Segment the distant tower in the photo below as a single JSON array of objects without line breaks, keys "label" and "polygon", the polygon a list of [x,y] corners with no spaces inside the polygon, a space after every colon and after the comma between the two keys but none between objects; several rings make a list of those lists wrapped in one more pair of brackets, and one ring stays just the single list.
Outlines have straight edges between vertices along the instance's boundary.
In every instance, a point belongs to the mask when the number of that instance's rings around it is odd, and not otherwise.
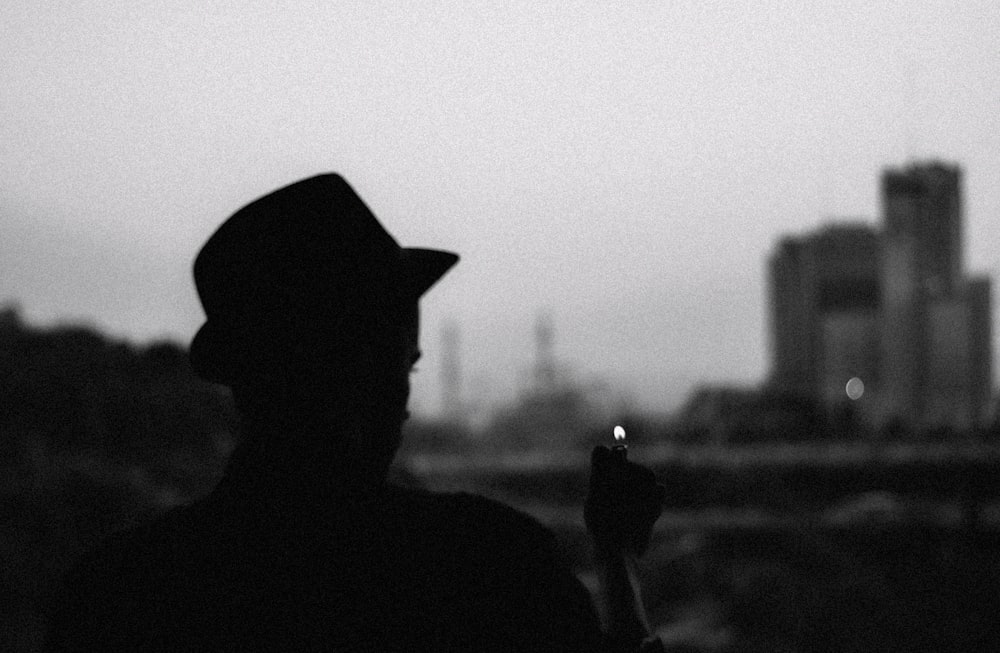
[{"label": "distant tower", "polygon": [[557,388],[557,375],[554,348],[554,328],[551,316],[545,312],[541,312],[536,319],[535,330],[535,340],[536,352],[534,370],[534,379],[536,387],[540,392],[551,393]]},{"label": "distant tower", "polygon": [[922,294],[935,298],[953,296],[960,291],[963,276],[961,180],[960,168],[937,162],[921,165],[913,164],[903,169],[887,169],[882,176],[882,195],[884,222],[884,236],[887,246],[906,250],[911,258],[913,279]]},{"label": "distant tower", "polygon": [[967,278],[963,271],[961,169],[937,161],[884,171],[882,179],[882,199],[884,219],[882,285],[883,306],[882,371],[885,382],[885,418],[899,419],[921,427],[950,426],[965,428],[980,422],[988,410],[991,353],[990,340],[990,284],[987,278]]},{"label": "distant tower", "polygon": [[465,417],[462,396],[462,390],[460,342],[460,334],[458,325],[453,321],[449,321],[444,324],[441,332],[442,342],[441,389],[441,416],[447,420],[454,422],[462,422]]}]

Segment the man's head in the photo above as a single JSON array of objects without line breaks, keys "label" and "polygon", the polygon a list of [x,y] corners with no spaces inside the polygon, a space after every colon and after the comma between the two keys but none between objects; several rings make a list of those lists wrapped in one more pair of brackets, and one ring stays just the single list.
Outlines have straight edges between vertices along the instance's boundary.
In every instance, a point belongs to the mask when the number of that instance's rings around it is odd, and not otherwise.
[{"label": "man's head", "polygon": [[243,411],[264,419],[276,412],[298,412],[321,418],[353,412],[375,419],[403,420],[409,387],[407,376],[417,350],[418,300],[459,258],[444,251],[400,248],[342,177],[329,173],[301,181],[264,196],[239,210],[216,230],[195,261],[195,282],[208,319],[191,343],[191,362],[201,377],[231,386]]}]

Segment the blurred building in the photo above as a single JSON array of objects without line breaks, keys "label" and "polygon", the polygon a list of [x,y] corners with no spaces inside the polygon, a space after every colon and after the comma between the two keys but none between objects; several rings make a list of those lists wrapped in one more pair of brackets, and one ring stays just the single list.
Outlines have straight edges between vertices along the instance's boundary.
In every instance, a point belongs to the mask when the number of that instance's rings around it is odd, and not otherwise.
[{"label": "blurred building", "polygon": [[441,367],[440,372],[441,400],[440,413],[444,421],[458,425],[464,425],[467,420],[462,385],[462,373],[460,332],[458,324],[453,321],[446,321],[441,330]]},{"label": "blurred building", "polygon": [[702,385],[692,391],[677,417],[675,434],[683,441],[715,444],[810,440],[824,437],[827,432],[822,414],[813,402],[792,396],[758,388],[724,385]]},{"label": "blurred building", "polygon": [[[815,233],[782,239],[770,260],[771,324],[773,363],[770,385],[776,391],[811,399],[831,408],[848,400],[862,417],[874,424],[900,423],[909,427],[965,429],[982,423],[988,417],[992,364],[989,278],[964,276],[962,236],[961,170],[956,166],[933,162],[884,171],[882,182],[883,229],[857,224],[832,224]],[[847,390],[848,381],[862,392]]]},{"label": "blurred building", "polygon": [[694,389],[680,411],[679,420],[684,430],[683,439],[706,443],[722,444],[731,441],[733,434],[742,424],[757,418],[760,392],[755,388],[704,385]]},{"label": "blurred building", "polygon": [[[816,233],[797,238],[787,237],[781,241],[770,262],[772,352],[774,363],[771,382],[772,389],[784,394],[811,399],[830,406],[845,396],[845,385],[850,378],[861,378],[869,389],[878,385],[878,359],[881,250],[878,233],[870,226],[858,223],[828,225]],[[871,398],[860,397],[867,405]]]},{"label": "blurred building", "polygon": [[881,184],[884,219],[883,318],[883,418],[909,421],[920,426],[966,428],[981,423],[987,417],[991,382],[990,280],[984,277],[967,278],[963,267],[961,173],[958,167],[936,162],[885,171]]}]

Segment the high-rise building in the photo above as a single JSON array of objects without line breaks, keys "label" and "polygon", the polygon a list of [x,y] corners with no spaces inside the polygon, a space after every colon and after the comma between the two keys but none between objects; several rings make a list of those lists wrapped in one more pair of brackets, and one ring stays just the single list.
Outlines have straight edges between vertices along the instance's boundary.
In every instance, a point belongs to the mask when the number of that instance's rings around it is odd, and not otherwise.
[{"label": "high-rise building", "polygon": [[880,251],[878,235],[872,227],[859,223],[831,224],[816,233],[797,238],[783,238],[770,262],[772,348],[774,359],[771,383],[781,393],[833,403],[844,396],[845,383],[857,376],[871,389],[877,386],[878,324]]},{"label": "high-rise building", "polygon": [[982,424],[991,418],[990,412],[993,402],[991,284],[989,277],[979,276],[968,279],[965,285],[969,316],[970,398],[974,423]]},{"label": "high-rise building", "polygon": [[[800,238],[783,238],[770,262],[773,363],[771,386],[780,391],[806,397],[828,406],[850,399],[858,402],[859,413],[875,424],[898,422],[916,428],[968,428],[985,420],[991,392],[990,280],[984,277],[966,278],[963,269],[961,175],[959,167],[933,162],[886,170],[882,178],[883,230],[857,225],[834,225]],[[856,377],[863,383],[863,394],[847,392],[847,383]]]},{"label": "high-rise building", "polygon": [[882,364],[884,397],[882,404],[883,417],[926,427],[946,427],[967,428],[982,421],[989,405],[991,361],[988,278],[967,279],[963,268],[961,174],[959,167],[934,162],[885,171],[882,180],[884,266],[883,271]]},{"label": "high-rise building", "polygon": [[812,397],[815,388],[816,358],[813,295],[808,262],[808,244],[801,239],[787,237],[782,240],[771,258],[769,268],[770,275],[769,284],[771,295],[770,331],[773,362],[771,383],[784,393]]},{"label": "high-rise building", "polygon": [[914,164],[902,169],[887,169],[882,178],[883,238],[887,246],[900,246],[912,250],[913,278],[922,292],[930,296],[951,296],[960,291],[963,277],[961,175],[960,168],[936,162],[921,165]]}]

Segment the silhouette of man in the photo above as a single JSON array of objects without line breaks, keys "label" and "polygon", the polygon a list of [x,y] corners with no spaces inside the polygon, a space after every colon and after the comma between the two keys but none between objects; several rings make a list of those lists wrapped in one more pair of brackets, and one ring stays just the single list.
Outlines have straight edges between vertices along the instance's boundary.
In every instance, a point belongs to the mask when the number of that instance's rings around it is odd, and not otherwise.
[{"label": "silhouette of man", "polygon": [[556,556],[552,535],[529,517],[495,502],[467,494],[443,495],[394,487],[385,478],[400,441],[409,391],[409,372],[420,355],[418,300],[459,258],[450,252],[399,247],[341,176],[328,174],[297,182],[252,202],[224,222],[199,253],[194,266],[195,284],[208,319],[192,341],[190,357],[197,374],[230,386],[245,423],[243,437],[218,488],[205,498],[135,530],[117,536],[86,557],[65,577],[63,594],[54,611],[51,644],[57,650],[237,651],[570,651],[637,650],[647,631],[630,585],[626,558],[644,547],[662,499],[649,471],[627,464],[615,466],[607,449],[597,449],[587,519],[606,567],[610,599],[616,602],[610,633],[603,632],[585,590]]}]

